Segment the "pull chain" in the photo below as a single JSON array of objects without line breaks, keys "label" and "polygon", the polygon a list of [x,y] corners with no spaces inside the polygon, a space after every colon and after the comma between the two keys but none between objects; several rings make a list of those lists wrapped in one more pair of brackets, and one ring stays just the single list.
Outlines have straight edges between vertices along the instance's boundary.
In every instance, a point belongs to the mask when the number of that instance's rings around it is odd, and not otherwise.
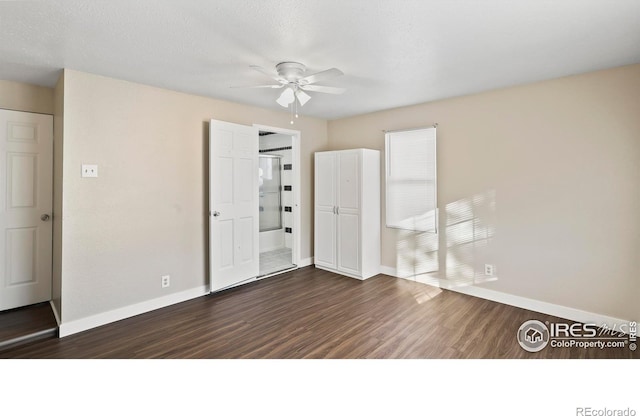
[{"label": "pull chain", "polygon": [[290,124],[293,125],[294,123],[294,115],[296,119],[297,117],[298,119],[298,112],[297,103],[298,101],[296,97],[294,97],[294,100],[290,107],[291,115],[291,119]]}]

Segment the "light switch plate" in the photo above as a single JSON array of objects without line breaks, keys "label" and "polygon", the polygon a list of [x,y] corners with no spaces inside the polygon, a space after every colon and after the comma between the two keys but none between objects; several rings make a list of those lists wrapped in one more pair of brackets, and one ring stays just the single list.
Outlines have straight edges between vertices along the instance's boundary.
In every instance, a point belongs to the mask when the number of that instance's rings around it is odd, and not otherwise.
[{"label": "light switch plate", "polygon": [[81,176],[84,178],[93,178],[98,177],[98,165],[93,165],[84,164],[82,165],[82,169]]}]

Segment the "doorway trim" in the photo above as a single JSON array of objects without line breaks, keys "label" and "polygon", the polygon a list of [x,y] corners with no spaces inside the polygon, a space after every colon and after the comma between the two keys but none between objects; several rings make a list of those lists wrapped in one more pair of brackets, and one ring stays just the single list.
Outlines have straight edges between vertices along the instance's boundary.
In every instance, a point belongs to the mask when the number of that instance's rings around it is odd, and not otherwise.
[{"label": "doorway trim", "polygon": [[[301,229],[300,231],[301,219],[301,212],[300,205],[301,191],[300,187],[301,181],[301,161],[300,154],[301,132],[297,130],[288,129],[258,124],[252,125],[260,131],[266,131],[279,134],[290,135],[292,138],[292,159],[295,166],[293,177],[293,201],[294,205],[293,226],[293,261],[297,268],[302,267],[300,263]],[[277,272],[264,277],[271,276],[277,274]],[[289,271],[294,269],[288,269],[284,271]]]}]

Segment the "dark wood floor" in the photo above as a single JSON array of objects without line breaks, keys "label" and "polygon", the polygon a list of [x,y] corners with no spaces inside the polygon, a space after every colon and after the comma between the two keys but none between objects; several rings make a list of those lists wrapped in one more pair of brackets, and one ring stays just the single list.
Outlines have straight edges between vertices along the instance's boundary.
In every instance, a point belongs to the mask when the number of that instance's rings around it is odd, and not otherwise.
[{"label": "dark wood floor", "polygon": [[14,345],[32,341],[36,339],[56,337],[57,331],[57,323],[50,304],[47,302],[0,312],[0,351]]},{"label": "dark wood floor", "polygon": [[524,321],[532,319],[556,322],[569,322],[561,319],[392,277],[379,275],[364,282],[308,267],[299,270],[175,305],[60,339],[47,339],[0,352],[1,358],[314,358],[637,358],[637,353],[627,349],[609,349],[547,348],[537,353],[530,353],[523,350],[516,341],[517,330]]}]

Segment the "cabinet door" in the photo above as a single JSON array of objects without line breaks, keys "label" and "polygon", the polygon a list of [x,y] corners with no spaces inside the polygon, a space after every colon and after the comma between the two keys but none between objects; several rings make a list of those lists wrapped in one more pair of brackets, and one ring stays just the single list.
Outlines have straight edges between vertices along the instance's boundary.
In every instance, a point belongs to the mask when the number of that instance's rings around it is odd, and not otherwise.
[{"label": "cabinet door", "polygon": [[337,154],[338,173],[337,184],[337,205],[341,211],[347,211],[353,213],[358,213],[360,209],[360,156],[360,152],[356,151],[345,151]]},{"label": "cabinet door", "polygon": [[317,153],[315,156],[315,203],[314,236],[314,263],[329,268],[337,268],[336,255],[336,217],[335,212],[336,204],[336,158],[334,153]]},{"label": "cabinet door", "polygon": [[336,158],[334,153],[329,152],[327,153],[316,153],[315,158],[315,203],[316,209],[333,212],[336,202]]},{"label": "cabinet door", "polygon": [[336,215],[330,212],[316,210],[315,215],[315,227],[314,262],[315,264],[329,268],[335,269],[337,264],[336,259]]},{"label": "cabinet door", "polygon": [[337,254],[338,265],[337,270],[353,274],[360,274],[361,270],[360,251],[361,240],[360,242],[360,217],[358,214],[346,213],[341,210],[337,218],[337,226],[338,234],[337,238],[338,250]]},{"label": "cabinet door", "polygon": [[356,151],[338,152],[337,203],[337,252],[338,270],[354,274],[361,274],[360,248],[361,244],[360,213],[361,179],[360,152]]}]

